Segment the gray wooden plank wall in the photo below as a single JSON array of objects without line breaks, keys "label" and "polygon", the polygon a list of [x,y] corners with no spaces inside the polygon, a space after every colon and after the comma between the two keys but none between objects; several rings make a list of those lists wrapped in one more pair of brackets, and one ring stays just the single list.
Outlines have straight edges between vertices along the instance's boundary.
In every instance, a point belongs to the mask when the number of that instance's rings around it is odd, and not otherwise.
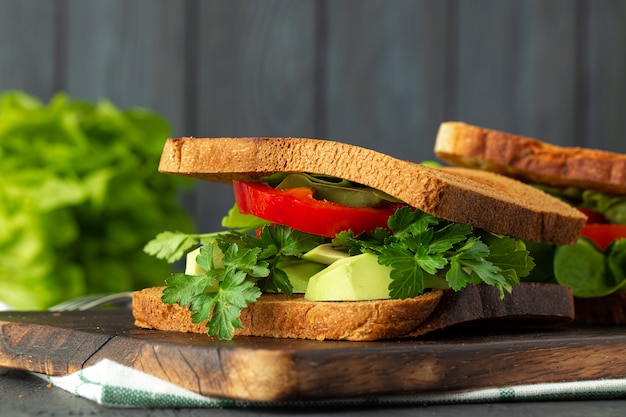
[{"label": "gray wooden plank wall", "polygon": [[[616,0],[440,0],[298,0],[180,0],[0,0],[0,91],[19,88],[46,100],[57,91],[68,91],[72,96],[94,100],[107,97],[120,107],[143,106],[159,112],[170,121],[175,135],[212,136],[303,136],[342,140],[415,161],[433,158],[432,147],[438,124],[445,120],[459,120],[539,138],[554,144],[588,146],[626,153],[624,113],[626,102],[626,1]],[[200,229],[211,230],[219,226],[219,218],[232,203],[229,187],[204,183],[184,198]]]}]

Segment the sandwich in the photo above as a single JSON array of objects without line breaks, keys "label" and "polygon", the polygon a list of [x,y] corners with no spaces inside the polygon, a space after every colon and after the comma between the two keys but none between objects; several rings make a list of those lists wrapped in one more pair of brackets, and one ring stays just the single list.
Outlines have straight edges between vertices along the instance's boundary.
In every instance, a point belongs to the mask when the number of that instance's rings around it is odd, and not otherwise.
[{"label": "sandwich", "polygon": [[193,236],[166,230],[146,245],[145,252],[174,263],[185,256],[187,263],[184,273],[172,273],[163,286],[134,292],[132,308],[136,326],[153,329],[204,333],[222,339],[244,336],[356,341],[411,337],[471,319],[510,317],[532,320],[543,315],[565,322],[573,318],[572,292],[556,284],[520,284],[520,279],[529,275],[535,264],[523,241],[566,245],[575,243],[587,218],[579,211],[540,190],[498,174],[463,168],[438,168],[399,159],[371,150],[334,141],[300,138],[179,138],[166,140],[159,166],[159,172],[233,185],[235,204],[223,220],[224,230]]},{"label": "sandwich", "polygon": [[575,298],[576,321],[587,323],[626,324],[626,155],[594,149],[556,146],[531,138],[456,122],[448,122],[441,125],[436,139],[435,150],[437,157],[451,165],[491,171],[515,178],[544,191],[580,210],[588,218],[575,245],[550,244],[545,242],[528,246],[537,265],[528,277],[537,281],[554,282],[570,287]]}]

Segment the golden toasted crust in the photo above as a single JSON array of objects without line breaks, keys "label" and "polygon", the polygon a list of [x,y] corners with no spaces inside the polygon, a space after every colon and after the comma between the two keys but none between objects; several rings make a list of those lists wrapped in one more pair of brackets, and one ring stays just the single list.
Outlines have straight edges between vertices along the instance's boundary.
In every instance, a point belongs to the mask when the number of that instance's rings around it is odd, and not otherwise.
[{"label": "golden toasted crust", "polygon": [[[486,285],[470,285],[459,291],[438,290],[405,300],[390,300],[343,302],[312,302],[304,300],[301,296],[286,297],[279,294],[266,294],[242,311],[241,320],[244,327],[235,333],[240,336],[259,336],[279,338],[294,338],[363,341],[396,338],[410,338],[463,323],[503,323],[507,327],[550,327],[571,322],[574,317],[574,302],[570,288],[554,284],[532,283],[519,283],[501,300],[498,288]],[[161,302],[161,295],[164,287],[154,287],[134,293],[132,308],[136,326],[160,330],[207,334],[205,323],[193,324],[188,309],[177,305],[167,305]]]},{"label": "golden toasted crust", "polygon": [[179,138],[166,141],[159,167],[160,172],[225,183],[237,179],[250,180],[273,172],[305,172],[339,177],[381,190],[421,210],[450,221],[467,223],[494,232],[530,240],[569,244],[576,240],[585,221],[585,217],[567,205],[531,187],[496,174],[471,172],[452,168],[444,169],[431,168],[415,163],[398,159],[368,149],[331,141],[297,138]]},{"label": "golden toasted crust", "polygon": [[[324,340],[340,340],[363,341],[396,338],[408,334],[419,326],[434,311],[442,297],[443,291],[438,290],[405,300],[382,300],[347,302],[313,302],[305,300],[301,295],[289,297],[279,294],[266,294],[243,310],[240,319],[244,327],[236,331],[235,335]],[[154,287],[135,292],[132,301],[132,312],[138,327],[181,332],[208,333],[204,323],[196,324],[191,323],[189,310],[178,305],[167,305],[161,302],[161,295],[164,287]]]},{"label": "golden toasted crust", "polygon": [[441,124],[435,143],[435,153],[441,159],[453,165],[474,168],[478,168],[500,173],[530,182],[561,187],[570,186],[596,190],[607,193],[626,194],[626,155],[598,150],[575,147],[561,147],[548,144],[535,139],[470,125],[459,122],[447,122]]}]

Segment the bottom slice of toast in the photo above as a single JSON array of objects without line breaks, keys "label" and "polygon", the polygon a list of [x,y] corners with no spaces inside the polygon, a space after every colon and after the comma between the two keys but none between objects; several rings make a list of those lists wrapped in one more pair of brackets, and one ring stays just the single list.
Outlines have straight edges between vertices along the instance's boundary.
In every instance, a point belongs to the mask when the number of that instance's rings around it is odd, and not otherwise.
[{"label": "bottom slice of toast", "polygon": [[[406,335],[421,325],[435,310],[443,295],[443,291],[435,290],[416,297],[402,300],[387,300],[328,302],[314,302],[305,300],[302,295],[264,294],[256,301],[243,310],[240,317],[243,327],[235,332],[235,336],[261,336],[279,338],[291,338],[321,340],[340,340],[363,341],[398,338]],[[208,333],[205,323],[192,323],[189,310],[176,304],[170,305],[162,303],[161,298],[164,287],[152,287],[133,293],[132,311],[137,327],[171,331],[201,333]]]}]

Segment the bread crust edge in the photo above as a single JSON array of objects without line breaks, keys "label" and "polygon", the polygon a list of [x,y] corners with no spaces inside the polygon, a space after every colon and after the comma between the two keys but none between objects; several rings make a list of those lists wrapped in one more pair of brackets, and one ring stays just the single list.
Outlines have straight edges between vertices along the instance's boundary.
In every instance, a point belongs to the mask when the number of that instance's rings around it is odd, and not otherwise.
[{"label": "bread crust edge", "polygon": [[[413,298],[402,300],[381,300],[346,302],[315,302],[304,300],[302,295],[287,297],[281,294],[263,294],[259,300],[250,304],[242,312],[240,318],[243,328],[235,330],[235,336],[259,336],[279,338],[331,340],[367,341],[398,338],[411,333],[432,314],[443,296],[443,291],[435,290]],[[189,310],[176,304],[168,305],[161,302],[161,295],[164,287],[153,287],[134,292],[132,302],[132,312],[138,327],[160,330],[207,334],[206,323],[192,323]]]},{"label": "bread crust edge", "polygon": [[556,146],[533,138],[467,124],[462,122],[445,122],[440,125],[436,138],[434,150],[438,158],[453,165],[492,171],[528,182],[558,187],[576,187],[584,189],[591,189],[610,194],[626,194],[626,155],[595,149]]},{"label": "bread crust edge", "polygon": [[178,138],[166,140],[158,171],[164,173],[181,175],[203,180],[228,183],[234,180],[256,180],[261,176],[276,172],[304,172],[339,177],[380,190],[418,209],[449,221],[465,223],[494,232],[539,242],[544,241],[562,244],[571,244],[575,242],[586,220],[585,216],[568,205],[534,188],[501,175],[476,170],[471,176],[466,169],[438,169],[399,159],[365,148],[332,141],[302,138]]}]

